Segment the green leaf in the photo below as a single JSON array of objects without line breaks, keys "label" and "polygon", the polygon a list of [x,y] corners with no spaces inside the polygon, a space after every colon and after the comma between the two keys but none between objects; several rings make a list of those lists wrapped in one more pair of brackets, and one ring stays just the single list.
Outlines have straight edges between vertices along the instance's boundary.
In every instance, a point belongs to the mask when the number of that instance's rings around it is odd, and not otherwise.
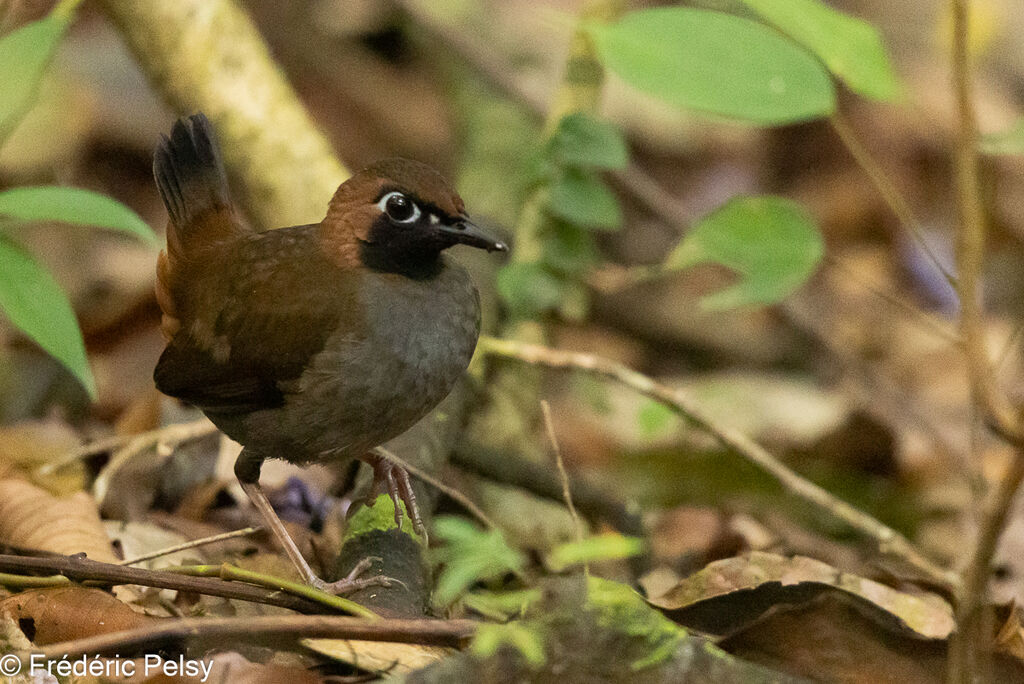
[{"label": "green leaf", "polygon": [[93,399],[96,395],[96,389],[86,355],[83,339],[70,303],[50,274],[19,247],[0,235],[0,306],[13,324],[25,333],[76,376]]},{"label": "green leaf", "polygon": [[3,95],[0,99],[0,140],[12,130],[33,104],[41,81],[72,18],[69,13],[55,12],[45,18],[25,25],[0,38],[0,72],[3,76]]},{"label": "green leaf", "polygon": [[628,153],[625,141],[617,128],[609,122],[593,118],[582,112],[577,112],[562,118],[549,142],[549,154],[562,166],[608,169],[622,169],[628,164]]},{"label": "green leaf", "polygon": [[477,657],[486,658],[495,655],[500,647],[509,646],[518,651],[528,665],[536,668],[543,666],[546,662],[543,634],[535,628],[520,621],[514,621],[506,624],[491,624],[483,623],[478,627],[471,645],[471,650]]},{"label": "green leaf", "polygon": [[751,304],[768,304],[780,301],[802,284],[813,274],[824,252],[823,240],[814,223],[799,204],[784,198],[769,195],[735,198],[699,221],[665,261],[665,268],[669,270],[683,269],[697,264],[712,262],[721,264],[737,272],[741,277],[739,282],[703,299],[701,305],[707,309],[718,310]]},{"label": "green leaf", "polygon": [[638,555],[644,551],[644,543],[642,539],[616,534],[603,534],[559,545],[552,550],[547,558],[548,564],[554,572],[559,572],[571,566],[591,562],[622,559]]},{"label": "green leaf", "polygon": [[431,550],[431,558],[434,563],[443,566],[437,580],[433,600],[439,605],[448,606],[476,582],[497,578],[511,572],[517,572],[526,564],[526,558],[520,551],[508,546],[500,530],[482,530],[467,520],[453,516],[438,516],[434,522],[434,536],[442,542],[441,546]]},{"label": "green leaf", "polygon": [[78,188],[51,186],[19,187],[0,192],[0,215],[23,221],[56,221],[79,225],[96,226],[118,230],[131,234],[149,244],[155,245],[157,241],[151,229],[135,212],[113,199],[90,191]]},{"label": "green leaf", "polygon": [[522,589],[496,592],[488,591],[474,591],[463,596],[462,605],[490,619],[498,621],[506,621],[512,617],[523,614],[529,606],[542,598],[542,593],[540,589]]},{"label": "green leaf", "polygon": [[499,294],[512,313],[522,318],[532,318],[558,307],[565,292],[565,283],[539,263],[522,263],[512,262],[500,269],[496,279],[496,286]]},{"label": "green leaf", "polygon": [[678,419],[676,412],[662,403],[650,400],[643,403],[637,413],[637,420],[640,433],[648,439],[664,432],[672,423],[674,419]]},{"label": "green leaf", "polygon": [[1001,132],[982,135],[979,147],[982,152],[992,155],[1009,155],[1013,156],[1024,154],[1024,117],[1020,117],[1011,128]]},{"label": "green leaf", "polygon": [[833,9],[819,0],[741,0],[752,10],[818,56],[832,72],[858,94],[877,100],[891,101],[901,96],[901,86],[893,70],[878,30],[868,22]]},{"label": "green leaf", "polygon": [[835,90],[829,75],[817,59],[772,29],[752,20],[713,11],[680,7],[665,7],[631,12],[616,24],[593,24],[588,27],[604,65],[632,86],[675,105],[759,124],[781,124],[827,116],[835,110]]},{"label": "green leaf", "polygon": [[556,271],[566,274],[582,274],[597,263],[600,259],[592,232],[580,226],[563,221],[552,221],[544,232],[542,257],[544,264]]},{"label": "green leaf", "polygon": [[547,209],[552,215],[579,226],[600,230],[616,230],[622,225],[622,214],[617,198],[595,173],[570,168],[564,170],[551,186]]}]

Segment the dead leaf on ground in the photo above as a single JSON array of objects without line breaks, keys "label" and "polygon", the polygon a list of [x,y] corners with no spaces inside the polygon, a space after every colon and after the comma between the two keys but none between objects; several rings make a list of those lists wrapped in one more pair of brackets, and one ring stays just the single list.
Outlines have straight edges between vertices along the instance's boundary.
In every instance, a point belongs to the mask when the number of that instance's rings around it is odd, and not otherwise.
[{"label": "dead leaf on ground", "polygon": [[1009,611],[998,632],[995,639],[996,647],[999,651],[1015,657],[1024,662],[1024,623],[1021,607],[1014,602],[1008,607]]},{"label": "dead leaf on ground", "polygon": [[69,497],[59,498],[37,486],[19,478],[0,479],[0,541],[16,546],[71,555],[84,552],[91,559],[104,562],[119,562],[111,548],[110,541],[102,525],[94,499],[84,492],[78,492]]},{"label": "dead leaf on ground", "polygon": [[909,594],[868,579],[847,573],[814,559],[800,556],[789,558],[762,552],[753,552],[748,555],[714,562],[684,580],[662,596],[650,599],[651,604],[668,612],[682,624],[715,634],[732,633],[752,623],[773,608],[805,604],[823,594],[838,592],[851,598],[863,612],[881,626],[905,636],[928,639],[945,639],[954,628],[952,608],[940,596],[929,594]]},{"label": "dead leaf on ground", "polygon": [[102,634],[138,628],[150,624],[153,619],[137,613],[112,595],[102,590],[75,585],[71,586],[29,590],[19,593],[0,601],[0,615],[9,617],[17,622],[30,640],[39,645],[50,644]]},{"label": "dead leaf on ground", "polygon": [[385,673],[389,675],[404,675],[440,661],[455,651],[455,649],[410,644],[338,639],[304,639],[301,643],[317,653],[351,665],[365,671]]},{"label": "dead leaf on ground", "polygon": [[0,477],[10,477],[16,473],[25,477],[35,484],[56,495],[65,495],[82,490],[85,485],[85,470],[80,462],[71,463],[51,471],[40,468],[65,456],[80,444],[80,440],[71,427],[59,420],[31,421],[0,427]]}]

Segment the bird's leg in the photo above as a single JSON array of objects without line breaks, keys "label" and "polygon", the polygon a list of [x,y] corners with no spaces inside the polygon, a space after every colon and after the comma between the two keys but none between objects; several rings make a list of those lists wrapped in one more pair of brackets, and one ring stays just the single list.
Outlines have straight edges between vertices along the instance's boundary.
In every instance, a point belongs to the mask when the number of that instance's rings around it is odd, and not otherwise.
[{"label": "bird's leg", "polygon": [[357,577],[369,568],[373,559],[367,558],[358,563],[348,576],[335,582],[327,582],[321,579],[314,573],[270,503],[258,482],[259,474],[263,459],[252,455],[248,451],[243,449],[235,464],[235,472],[242,488],[278,542],[283,548],[304,581],[315,588],[333,594],[343,594],[370,586],[390,586],[394,580],[384,576],[377,576],[361,579]]},{"label": "bird's leg", "polygon": [[366,505],[372,505],[378,492],[388,493],[394,505],[396,525],[402,530],[402,510],[399,504],[399,500],[403,501],[411,519],[414,531],[427,540],[427,535],[408,473],[396,460],[392,460],[390,453],[381,446],[359,458],[373,468],[374,477],[369,494],[366,499]]}]

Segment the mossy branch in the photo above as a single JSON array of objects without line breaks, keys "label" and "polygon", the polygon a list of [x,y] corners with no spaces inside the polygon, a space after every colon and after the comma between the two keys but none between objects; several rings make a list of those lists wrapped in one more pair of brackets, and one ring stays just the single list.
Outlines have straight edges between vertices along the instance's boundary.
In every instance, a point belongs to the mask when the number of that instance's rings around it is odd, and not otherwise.
[{"label": "mossy branch", "polygon": [[182,115],[202,109],[215,125],[239,198],[261,229],[315,222],[322,218],[328,201],[340,182],[349,175],[295,94],[249,17],[234,0],[100,0],[100,5],[119,30],[157,91]]}]

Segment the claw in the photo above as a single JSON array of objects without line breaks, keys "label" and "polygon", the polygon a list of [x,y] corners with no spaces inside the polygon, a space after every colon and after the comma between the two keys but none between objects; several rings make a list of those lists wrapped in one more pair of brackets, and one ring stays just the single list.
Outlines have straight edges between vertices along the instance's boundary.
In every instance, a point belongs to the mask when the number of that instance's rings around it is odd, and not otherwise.
[{"label": "claw", "polygon": [[383,491],[389,495],[394,505],[396,524],[401,531],[403,522],[402,509],[398,501],[404,502],[415,532],[426,540],[427,533],[421,517],[409,476],[405,469],[388,459],[374,452],[365,455],[362,459],[372,466],[374,474],[373,482],[368,497],[367,505],[372,505],[378,491]]}]

